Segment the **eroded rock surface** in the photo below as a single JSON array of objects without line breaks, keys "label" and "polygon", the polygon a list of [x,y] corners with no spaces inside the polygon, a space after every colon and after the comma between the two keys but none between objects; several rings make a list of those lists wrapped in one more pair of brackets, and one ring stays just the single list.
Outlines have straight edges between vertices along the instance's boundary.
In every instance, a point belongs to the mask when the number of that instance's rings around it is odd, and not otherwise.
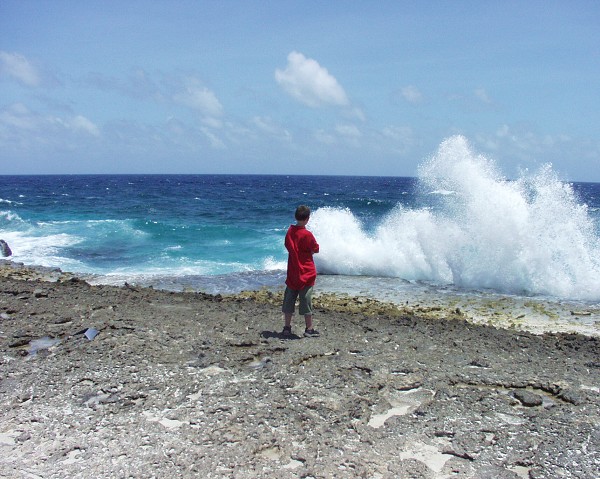
[{"label": "eroded rock surface", "polygon": [[600,470],[599,339],[575,335],[536,335],[468,324],[457,317],[438,320],[373,312],[320,310],[314,316],[322,337],[285,340],[280,337],[282,322],[278,307],[242,297],[224,298],[192,293],[172,293],[129,287],[92,286],[69,277],[53,282],[0,279],[0,477],[64,477],[347,478],[595,478]]}]

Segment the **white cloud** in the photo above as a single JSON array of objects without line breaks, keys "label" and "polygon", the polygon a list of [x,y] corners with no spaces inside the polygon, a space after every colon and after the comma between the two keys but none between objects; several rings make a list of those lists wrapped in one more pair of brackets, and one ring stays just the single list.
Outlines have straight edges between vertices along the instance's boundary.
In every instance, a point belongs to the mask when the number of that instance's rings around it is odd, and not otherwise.
[{"label": "white cloud", "polygon": [[275,74],[275,79],[282,88],[295,99],[309,106],[314,108],[326,105],[341,106],[349,106],[349,100],[344,90],[334,77],[316,61],[306,57],[301,53],[293,51],[288,56],[288,64],[284,70],[276,69]]},{"label": "white cloud", "polygon": [[405,141],[413,137],[413,132],[411,128],[407,126],[387,126],[382,131],[383,135],[388,138],[399,141]]},{"label": "white cloud", "polygon": [[422,102],[422,95],[418,88],[412,85],[408,85],[401,89],[401,93],[406,101],[412,104],[416,104]]},{"label": "white cloud", "polygon": [[335,126],[335,131],[339,137],[341,142],[346,145],[354,147],[360,147],[361,143],[360,141],[363,135],[359,128],[354,125],[350,124],[343,124]]},{"label": "white cloud", "polygon": [[204,115],[215,118],[223,115],[223,108],[214,92],[203,86],[195,79],[192,78],[187,80],[187,84],[183,92],[178,93],[173,96],[174,101],[184,106],[198,111]]},{"label": "white cloud", "polygon": [[45,125],[54,127],[59,126],[59,128],[54,128],[58,134],[60,131],[78,134],[83,133],[93,136],[98,137],[100,136],[100,130],[95,124],[85,117],[80,115],[72,117],[40,117],[38,123],[43,129]]},{"label": "white cloud", "polygon": [[332,145],[336,143],[336,139],[333,135],[329,133],[324,130],[320,129],[314,133],[314,138],[319,142],[328,145]]},{"label": "white cloud", "polygon": [[74,130],[82,131],[87,133],[93,136],[100,136],[100,131],[98,127],[92,122],[84,116],[78,115],[68,121],[68,126]]},{"label": "white cloud", "polygon": [[566,158],[581,158],[588,153],[597,157],[600,150],[599,144],[585,144],[565,134],[540,134],[527,128],[527,125],[511,125],[503,124],[495,132],[475,134],[474,139],[478,146],[496,155],[501,155],[505,163],[521,167],[533,166],[540,162],[564,163]]},{"label": "white cloud", "polygon": [[8,106],[7,108],[0,112],[0,125],[3,129],[30,130],[34,130],[38,122],[37,122],[36,118],[29,110],[26,106],[20,103],[19,103]]},{"label": "white cloud", "polygon": [[319,143],[325,145],[344,145],[354,147],[360,147],[363,140],[369,140],[357,126],[352,124],[338,124],[330,131],[322,129],[315,130],[312,134],[313,138]]},{"label": "white cloud", "polygon": [[56,143],[75,136],[80,136],[81,133],[97,137],[101,135],[100,129],[89,119],[81,115],[60,117],[40,114],[29,110],[24,104],[18,103],[9,106],[0,112],[0,140],[8,138],[20,138],[27,142],[36,142],[43,141]]},{"label": "white cloud", "polygon": [[211,145],[214,149],[226,149],[226,146],[223,141],[207,128],[203,127],[200,129],[205,136],[209,141]]},{"label": "white cloud", "polygon": [[412,128],[408,126],[390,126],[383,128],[382,135],[387,139],[391,141],[391,147],[395,152],[403,154],[407,153],[414,146],[416,141],[414,132]]},{"label": "white cloud", "polygon": [[366,117],[364,113],[360,108],[356,107],[352,108],[347,115],[351,118],[355,118],[361,121],[366,121]]},{"label": "white cloud", "polygon": [[358,138],[362,136],[362,135],[359,129],[354,125],[337,125],[335,129],[337,133],[343,136],[347,137]]},{"label": "white cloud", "polygon": [[38,87],[41,81],[40,77],[35,67],[22,55],[15,53],[9,53],[4,51],[0,51],[0,76],[6,76],[11,77],[26,86],[31,87]]},{"label": "white cloud", "polygon": [[498,129],[496,132],[496,136],[500,137],[504,137],[510,134],[510,129],[508,125],[505,124],[498,128]]},{"label": "white cloud", "polygon": [[220,119],[212,117],[204,117],[201,122],[204,126],[216,129],[221,129],[223,126],[223,121]]},{"label": "white cloud", "polygon": [[270,118],[266,117],[255,116],[252,121],[256,127],[263,132],[271,136],[283,141],[291,141],[292,136],[288,130],[277,124]]},{"label": "white cloud", "polygon": [[483,103],[490,104],[492,103],[492,101],[484,88],[477,88],[474,93],[476,98],[483,102]]},{"label": "white cloud", "polygon": [[155,80],[144,70],[139,68],[134,70],[125,78],[119,78],[107,76],[103,74],[94,72],[87,75],[82,81],[84,85],[106,91],[114,91],[132,98],[140,100],[150,99],[159,102],[164,102],[164,96]]}]

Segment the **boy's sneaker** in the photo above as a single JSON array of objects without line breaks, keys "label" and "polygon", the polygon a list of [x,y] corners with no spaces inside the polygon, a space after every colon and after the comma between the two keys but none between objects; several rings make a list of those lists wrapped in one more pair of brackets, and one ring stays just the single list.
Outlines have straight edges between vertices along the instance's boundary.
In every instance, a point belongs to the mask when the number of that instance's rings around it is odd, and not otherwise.
[{"label": "boy's sneaker", "polygon": [[318,331],[314,329],[306,329],[304,333],[304,336],[307,337],[319,337],[320,335],[319,331]]},{"label": "boy's sneaker", "polygon": [[284,337],[288,337],[292,336],[292,333],[291,326],[284,326],[282,333],[283,338]]}]

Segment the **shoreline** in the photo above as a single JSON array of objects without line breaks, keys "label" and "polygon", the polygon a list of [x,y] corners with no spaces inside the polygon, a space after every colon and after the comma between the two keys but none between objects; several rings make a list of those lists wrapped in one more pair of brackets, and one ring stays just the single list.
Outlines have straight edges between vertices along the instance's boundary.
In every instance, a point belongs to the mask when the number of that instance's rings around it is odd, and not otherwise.
[{"label": "shoreline", "polygon": [[[407,477],[429,479],[464,478],[594,478],[600,463],[600,338],[564,333],[535,334],[474,324],[457,315],[441,320],[398,310],[377,310],[381,303],[362,304],[359,297],[345,303],[359,302],[357,311],[319,305],[314,318],[322,337],[285,340],[279,334],[283,322],[273,293],[220,296],[188,292],[177,293],[137,287],[93,286],[65,272],[36,270],[47,278],[0,278],[0,477],[111,477],[304,478]],[[297,333],[303,329],[296,316],[294,326]]]},{"label": "shoreline", "polygon": [[[409,289],[391,299],[385,295],[366,295],[359,292],[350,293],[347,288],[333,287],[331,277],[321,276],[314,295],[315,307],[340,312],[374,314],[383,314],[391,316],[416,315],[431,319],[444,320],[448,318],[461,319],[473,324],[490,326],[508,330],[530,332],[535,334],[554,333],[572,333],[600,337],[600,305],[574,301],[533,297],[522,297],[500,293],[470,294],[455,292],[438,292],[430,290],[413,291]],[[26,280],[67,281],[76,278],[87,282],[92,285],[102,285],[111,284],[118,287],[123,285],[91,280],[84,274],[65,272],[58,268],[25,265],[0,258],[0,277],[21,278]],[[230,298],[244,298],[280,307],[283,293],[283,285],[279,291],[269,286],[235,293],[207,293]],[[204,292],[182,285],[178,292]],[[156,289],[150,286],[133,283],[134,287]],[[173,292],[172,288],[163,290],[167,292]]]}]

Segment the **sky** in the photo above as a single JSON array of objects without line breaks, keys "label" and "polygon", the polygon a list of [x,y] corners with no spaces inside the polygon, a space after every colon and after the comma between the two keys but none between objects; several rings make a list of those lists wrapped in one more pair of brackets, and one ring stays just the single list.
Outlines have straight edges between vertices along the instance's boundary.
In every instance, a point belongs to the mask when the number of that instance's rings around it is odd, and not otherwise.
[{"label": "sky", "polygon": [[416,176],[419,165],[435,154],[444,139],[459,134],[467,138],[474,152],[491,159],[508,179],[525,170],[534,171],[548,162],[562,179],[570,181],[600,181],[600,2],[579,0],[413,1],[164,0],[1,0],[0,9],[0,174],[165,173],[282,174]]}]

